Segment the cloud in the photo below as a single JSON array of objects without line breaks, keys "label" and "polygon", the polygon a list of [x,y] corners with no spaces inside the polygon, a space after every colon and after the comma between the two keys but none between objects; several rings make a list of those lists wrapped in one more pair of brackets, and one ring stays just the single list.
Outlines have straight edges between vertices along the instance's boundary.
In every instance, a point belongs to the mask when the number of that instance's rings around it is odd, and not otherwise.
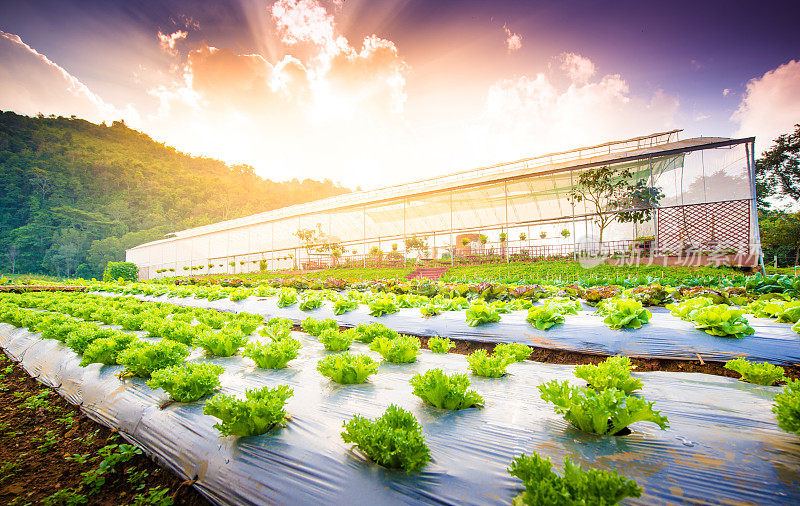
[{"label": "cloud", "polygon": [[13,110],[21,114],[34,115],[38,113],[68,116],[74,115],[96,122],[108,121],[125,118],[130,119],[136,116],[130,111],[122,112],[104,101],[70,73],[28,45],[17,35],[0,31],[0,83],[0,108]]},{"label": "cloud", "polygon": [[187,53],[172,83],[156,87],[150,93],[160,101],[159,112],[148,119],[149,132],[182,150],[214,156],[235,163],[251,163],[263,174],[280,179],[295,177],[329,177],[349,184],[367,186],[388,178],[385,172],[375,170],[378,165],[399,175],[411,139],[403,114],[407,98],[405,89],[408,67],[393,42],[374,35],[366,36],[358,47],[338,32],[333,18],[316,0],[279,0],[269,9],[281,39],[290,53],[295,45],[303,45],[302,57],[287,54],[277,61],[258,54],[243,54],[232,49],[202,45]]},{"label": "cloud", "polygon": [[561,55],[562,65],[560,69],[570,82],[566,87],[556,85],[558,80],[544,73],[499,81],[490,87],[486,100],[488,122],[484,134],[486,143],[495,146],[498,156],[507,157],[522,153],[544,153],[670,129],[674,126],[679,103],[678,99],[658,91],[649,96],[641,97],[631,93],[628,83],[619,74],[611,74],[595,80],[590,79],[595,67],[591,61],[579,55],[567,53]]},{"label": "cloud", "polygon": [[506,35],[506,45],[508,52],[513,52],[521,49],[522,45],[522,37],[520,34],[514,33],[504,24],[503,28]]},{"label": "cloud", "polygon": [[578,54],[564,52],[558,58],[561,63],[561,68],[574,83],[586,83],[596,72],[595,66],[591,60]]},{"label": "cloud", "polygon": [[188,32],[179,30],[171,34],[167,35],[159,31],[158,34],[161,49],[169,54],[173,55],[177,55],[179,53],[176,50],[176,43],[180,40],[186,39]]},{"label": "cloud", "polygon": [[701,112],[699,112],[694,115],[694,121],[699,122],[697,121],[702,121],[710,118],[710,115],[705,114]]},{"label": "cloud", "polygon": [[731,92],[732,91],[728,88],[724,88],[726,89],[723,89],[722,94],[724,96],[728,96]]},{"label": "cloud", "polygon": [[768,148],[779,135],[793,131],[795,124],[800,123],[800,60],[792,60],[787,63],[767,72],[763,76],[752,79],[747,83],[745,92],[731,120],[739,124],[737,136],[756,136],[756,151],[760,152]]}]

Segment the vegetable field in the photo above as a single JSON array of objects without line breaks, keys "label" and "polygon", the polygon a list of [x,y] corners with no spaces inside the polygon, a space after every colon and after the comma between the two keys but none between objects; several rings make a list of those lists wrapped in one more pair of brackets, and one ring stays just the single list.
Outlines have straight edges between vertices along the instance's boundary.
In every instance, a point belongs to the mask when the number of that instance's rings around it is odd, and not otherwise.
[{"label": "vegetable field", "polygon": [[[181,285],[158,283],[101,283],[89,287],[96,293],[62,292],[0,294],[0,345],[8,356],[96,420],[112,428],[189,481],[212,502],[231,504],[334,502],[483,504],[548,503],[556,496],[590,504],[704,502],[792,503],[800,501],[800,380],[787,380],[781,365],[798,362],[798,282],[791,277],[773,277],[742,284],[724,282],[688,285],[603,283],[526,285],[324,280],[275,280],[257,286]],[[699,350],[707,359],[723,362],[742,379],[697,374],[636,371],[627,356],[693,357]],[[532,345],[610,355],[598,365],[565,366],[527,361]],[[451,338],[498,343],[465,356],[451,353]],[[432,336],[425,351],[418,336]]]}]

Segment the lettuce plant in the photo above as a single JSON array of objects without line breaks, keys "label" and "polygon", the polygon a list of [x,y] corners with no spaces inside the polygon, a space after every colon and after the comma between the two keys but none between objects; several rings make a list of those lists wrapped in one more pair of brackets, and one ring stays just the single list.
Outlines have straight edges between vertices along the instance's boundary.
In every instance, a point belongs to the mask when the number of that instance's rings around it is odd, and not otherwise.
[{"label": "lettuce plant", "polygon": [[309,311],[318,308],[322,306],[322,300],[317,297],[304,297],[302,301],[301,301],[299,305],[299,309],[303,311]]},{"label": "lettuce plant", "polygon": [[287,367],[288,362],[298,357],[301,344],[297,339],[290,337],[282,337],[277,339],[273,339],[270,343],[260,343],[252,342],[247,344],[241,355],[251,358],[259,368],[266,369],[282,369]]},{"label": "lettuce plant", "polygon": [[420,306],[420,310],[421,314],[424,318],[429,318],[440,314],[442,310],[440,306],[432,303],[426,305]]},{"label": "lettuce plant", "polygon": [[559,383],[556,379],[546,383],[538,386],[542,399],[555,405],[555,411],[563,415],[566,420],[579,429],[588,433],[616,435],[633,423],[647,421],[657,424],[662,430],[668,428],[668,419],[652,409],[654,403],[632,396],[626,396],[624,392],[614,388],[598,391],[591,388],[572,387],[567,381]]},{"label": "lettuce plant", "polygon": [[576,315],[583,309],[579,301],[571,299],[568,297],[553,297],[542,300],[543,306],[554,311],[562,315]]},{"label": "lettuce plant", "polygon": [[385,337],[392,339],[399,337],[399,334],[394,330],[380,323],[374,323],[370,324],[360,324],[355,328],[356,334],[355,340],[367,344],[371,344],[377,337]]},{"label": "lettuce plant", "polygon": [[394,338],[390,338],[382,336],[375,339],[370,345],[370,350],[378,352],[386,361],[394,363],[409,363],[415,361],[420,349],[420,342],[417,337],[404,335]]},{"label": "lettuce plant", "polygon": [[743,315],[745,311],[732,309],[725,304],[707,306],[691,312],[689,316],[694,323],[694,327],[711,335],[738,338],[754,334],[754,330]]},{"label": "lettuce plant", "polygon": [[630,374],[633,367],[629,358],[621,356],[614,356],[607,359],[599,364],[595,365],[588,364],[576,366],[574,370],[575,376],[586,381],[590,387],[596,390],[606,390],[611,388],[615,388],[622,391],[627,395],[643,386],[642,381],[636,378],[632,378]]},{"label": "lettuce plant", "polygon": [[359,304],[358,301],[352,300],[348,298],[339,298],[334,303],[334,309],[333,311],[335,315],[341,315],[354,310],[357,309]]},{"label": "lettuce plant", "polygon": [[470,306],[469,301],[464,297],[459,297],[455,298],[442,300],[441,307],[443,311],[458,311],[466,309]]},{"label": "lettuce plant", "polygon": [[482,303],[478,303],[470,306],[466,313],[466,322],[468,326],[475,327],[487,323],[500,322],[500,316],[498,310],[493,306]]},{"label": "lettuce plant", "polygon": [[152,336],[172,340],[187,345],[191,345],[196,338],[204,332],[209,330],[209,328],[222,328],[220,327],[212,327],[204,323],[194,326],[186,322],[178,321],[162,320],[161,325],[157,329],[150,327],[148,332]]},{"label": "lettuce plant", "polygon": [[231,291],[228,296],[230,300],[234,302],[242,300],[247,298],[253,294],[252,289],[248,288],[239,288]]},{"label": "lettuce plant", "polygon": [[291,306],[297,303],[298,297],[297,292],[290,288],[283,288],[278,293],[278,298],[277,305],[282,308]]},{"label": "lettuce plant", "polygon": [[787,432],[791,432],[800,435],[800,379],[790,379],[781,393],[775,396],[772,410],[776,415],[778,427]]},{"label": "lettuce plant", "polygon": [[127,348],[133,342],[138,340],[135,335],[121,332],[117,332],[111,337],[96,339],[87,346],[83,354],[82,359],[79,365],[84,367],[92,363],[99,363],[107,365],[113,365],[117,364],[117,358],[120,352]]},{"label": "lettuce plant", "polygon": [[380,317],[387,314],[397,313],[400,310],[393,299],[389,297],[379,297],[369,303],[370,315],[374,317]]},{"label": "lettuce plant", "polygon": [[223,435],[232,435],[242,437],[265,434],[275,427],[284,424],[287,414],[284,408],[287,399],[293,395],[293,390],[285,384],[273,388],[265,387],[258,389],[246,390],[244,400],[229,395],[217,394],[204,405],[203,413],[220,419],[220,423],[213,426]]},{"label": "lettuce plant", "polygon": [[555,325],[564,323],[565,319],[563,315],[557,312],[557,310],[549,306],[545,306],[541,307],[532,307],[529,311],[526,320],[535,327],[540,330],[546,330]]},{"label": "lettuce plant", "polygon": [[515,362],[521,362],[528,358],[531,355],[532,351],[530,347],[526,345],[518,343],[503,343],[496,345],[493,351],[493,355],[497,356],[501,355],[505,355],[513,358]]},{"label": "lettuce plant", "polygon": [[408,473],[419,471],[431,460],[430,453],[422,433],[422,427],[410,412],[391,404],[383,415],[373,420],[357,415],[343,424],[345,429],[341,434],[344,443],[353,443],[371,459],[378,464],[386,467],[403,469]]},{"label": "lettuce plant", "polygon": [[127,374],[145,378],[149,378],[154,371],[182,363],[189,354],[189,350],[186,345],[173,341],[163,340],[154,344],[141,341],[134,341],[125,349],[118,354],[117,359],[118,364],[125,366]]},{"label": "lettuce plant", "polygon": [[738,358],[725,363],[725,368],[739,373],[742,380],[751,383],[770,386],[784,380],[784,368],[767,363],[752,363],[743,358]]},{"label": "lettuce plant", "polygon": [[346,332],[339,332],[338,329],[331,329],[327,328],[321,332],[318,338],[319,340],[327,351],[343,351],[348,350],[353,341],[353,334]]},{"label": "lettuce plant", "polygon": [[258,334],[265,337],[268,337],[272,340],[279,340],[289,338],[291,335],[292,321],[285,319],[277,319],[279,321],[269,322],[261,329],[259,329]]},{"label": "lettuce plant", "polygon": [[677,304],[667,304],[665,307],[670,310],[671,314],[686,321],[691,321],[690,313],[695,310],[712,305],[713,303],[711,299],[707,297],[694,297]]},{"label": "lettuce plant", "polygon": [[248,339],[237,327],[225,327],[221,330],[216,332],[212,331],[205,332],[196,338],[194,342],[195,345],[203,348],[208,354],[221,357],[227,357],[236,354],[240,348],[247,344]]},{"label": "lettuce plant", "polygon": [[94,325],[85,325],[70,333],[64,343],[77,354],[83,354],[88,346],[95,340],[103,338],[114,338],[120,333],[112,329],[98,327]]},{"label": "lettuce plant", "polygon": [[429,370],[422,374],[416,374],[410,381],[414,394],[427,403],[441,409],[456,410],[465,409],[483,404],[483,399],[475,390],[468,390],[471,384],[466,374],[455,374],[447,375],[439,368]]},{"label": "lettuce plant", "polygon": [[595,469],[584,470],[578,465],[573,464],[568,457],[564,459],[563,477],[552,470],[552,464],[549,458],[543,460],[535,450],[532,455],[521,454],[512,461],[508,469],[509,474],[522,480],[525,490],[512,501],[515,506],[526,505],[587,505],[608,506],[616,504],[628,497],[641,497],[642,490],[635,482],[619,475],[616,470],[612,472]]},{"label": "lettuce plant", "polygon": [[512,356],[502,354],[489,356],[485,350],[480,349],[467,356],[468,367],[475,375],[495,378],[500,377],[506,374],[505,368],[509,365],[516,362],[516,359]]},{"label": "lettuce plant", "polygon": [[648,323],[653,314],[643,307],[639,301],[632,299],[609,299],[601,302],[599,305],[598,315],[605,316],[603,321],[612,329],[630,328],[637,329],[642,327],[642,325]]},{"label": "lettuce plant", "polygon": [[172,399],[178,402],[193,402],[198,400],[220,386],[219,376],[224,372],[224,367],[219,365],[203,363],[186,363],[157,370],[152,373],[150,379],[145,383],[151,388],[161,388],[169,394]]},{"label": "lettuce plant", "polygon": [[338,331],[338,323],[332,319],[318,320],[312,317],[309,317],[301,322],[301,328],[309,334],[315,337],[319,337],[322,332],[327,329],[336,330]]},{"label": "lettuce plant", "polygon": [[455,346],[453,342],[448,338],[444,338],[437,336],[429,338],[427,345],[430,351],[434,353],[448,353],[449,350]]},{"label": "lettuce plant", "polygon": [[377,373],[379,366],[377,362],[369,356],[362,354],[355,355],[347,352],[343,353],[330,355],[320,360],[317,365],[317,370],[324,376],[329,378],[337,383],[344,384],[356,384],[363,383],[369,375]]},{"label": "lettuce plant", "polygon": [[780,312],[776,316],[778,322],[785,323],[797,323],[800,319],[800,301],[792,301],[784,304],[781,308]]}]

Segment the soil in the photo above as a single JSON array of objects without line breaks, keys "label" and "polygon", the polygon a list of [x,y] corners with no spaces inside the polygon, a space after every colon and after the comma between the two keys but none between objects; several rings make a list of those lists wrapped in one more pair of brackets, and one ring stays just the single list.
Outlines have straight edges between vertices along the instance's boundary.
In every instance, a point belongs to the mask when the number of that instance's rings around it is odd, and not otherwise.
[{"label": "soil", "polygon": [[[90,491],[91,487],[82,485],[84,473],[98,470],[103,457],[98,452],[107,445],[127,444],[122,438],[106,427],[93,421],[84,415],[79,408],[68,403],[52,389],[35,381],[19,366],[0,353],[0,504],[18,505],[37,504],[75,504],[79,494],[86,497],[86,504],[109,505],[128,504],[150,498],[159,493],[179,505],[206,505],[211,504],[186,482],[140,453],[126,462],[117,463],[110,472],[103,475],[105,482],[94,495]],[[169,504],[169,502],[145,501],[138,504]],[[84,456],[76,461],[73,455]],[[52,497],[57,491],[61,496]]]}]

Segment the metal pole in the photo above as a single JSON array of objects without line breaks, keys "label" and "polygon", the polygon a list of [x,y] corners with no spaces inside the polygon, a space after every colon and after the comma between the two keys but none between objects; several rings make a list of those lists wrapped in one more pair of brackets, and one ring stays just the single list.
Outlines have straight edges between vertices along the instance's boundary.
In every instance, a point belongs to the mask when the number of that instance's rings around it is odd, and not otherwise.
[{"label": "metal pole", "polygon": [[270,261],[270,268],[274,269],[274,258],[275,254],[274,243],[274,222],[271,222],[271,240]]},{"label": "metal pole", "polygon": [[504,249],[506,263],[510,262],[509,261],[509,249],[508,244],[510,244],[510,240],[508,226],[508,194],[507,183],[504,183],[504,193],[505,215],[505,222],[504,224],[506,236],[505,248]]},{"label": "metal pole", "polygon": [[362,235],[364,244],[363,249],[365,253],[364,252],[363,261],[363,267],[366,268],[366,220],[365,207],[362,207],[362,217],[363,231]]},{"label": "metal pole", "polygon": [[[572,224],[573,246],[573,256],[576,262],[578,259],[577,245],[576,238],[576,234],[575,211],[575,206],[574,199],[570,199],[571,206],[572,210],[572,218],[571,220]],[[571,190],[574,190],[573,172],[572,168],[570,171],[570,180]]]},{"label": "metal pole", "polygon": [[[655,248],[658,248],[659,231],[658,216],[658,206],[654,210],[654,238]],[[652,160],[652,156],[648,158],[649,162],[650,182],[650,187],[654,189],[655,185],[653,174]],[[653,254],[653,248],[651,248],[650,252],[651,258]]]},{"label": "metal pole", "polygon": [[406,231],[406,204],[407,200],[405,197],[403,200],[403,244],[404,248],[403,261],[403,266],[405,269],[407,260]]},{"label": "metal pole", "polygon": [[450,237],[450,243],[452,248],[451,257],[451,267],[454,266],[454,259],[456,252],[457,247],[454,242],[453,235],[453,203],[452,199],[453,195],[452,189],[449,196],[450,212],[450,229],[449,233]]},{"label": "metal pole", "polygon": [[752,223],[754,227],[754,236],[756,252],[759,256],[759,263],[763,275],[766,274],[765,270],[763,254],[761,247],[759,223],[757,209],[757,202],[755,178],[755,141],[745,144],[748,167],[748,171],[751,193],[751,200],[752,204],[751,209]]}]

